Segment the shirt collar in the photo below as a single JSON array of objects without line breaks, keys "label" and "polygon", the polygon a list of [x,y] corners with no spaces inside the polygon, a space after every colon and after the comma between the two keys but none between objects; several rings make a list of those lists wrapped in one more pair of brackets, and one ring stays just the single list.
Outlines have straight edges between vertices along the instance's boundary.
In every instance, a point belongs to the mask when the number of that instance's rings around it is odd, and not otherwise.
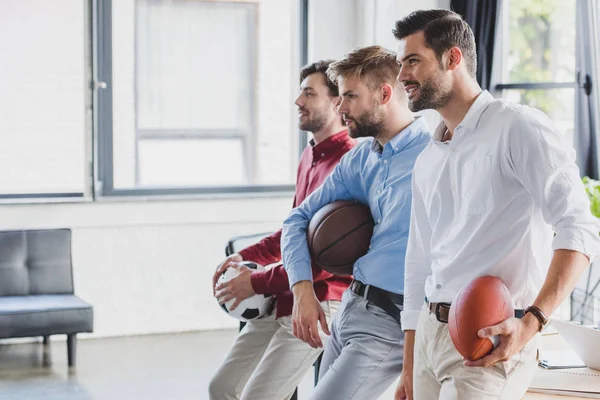
[{"label": "shirt collar", "polygon": [[341,143],[351,142],[353,139],[350,138],[346,129],[345,129],[329,137],[320,143],[316,144],[312,138],[309,142],[314,152],[325,152],[338,147]]},{"label": "shirt collar", "polygon": [[[478,96],[475,101],[471,106],[463,119],[456,128],[461,127],[474,131],[476,128],[483,113],[489,105],[495,98],[486,90],[483,90]],[[434,140],[441,141],[444,133],[447,129],[447,128],[443,120],[438,126],[434,134]]]},{"label": "shirt collar", "polygon": [[381,154],[385,147],[389,147],[394,154],[402,150],[417,137],[425,132],[428,132],[428,127],[425,119],[421,116],[417,116],[413,122],[396,135],[383,147],[380,144],[377,140],[373,140],[371,147],[371,150],[376,153]]}]

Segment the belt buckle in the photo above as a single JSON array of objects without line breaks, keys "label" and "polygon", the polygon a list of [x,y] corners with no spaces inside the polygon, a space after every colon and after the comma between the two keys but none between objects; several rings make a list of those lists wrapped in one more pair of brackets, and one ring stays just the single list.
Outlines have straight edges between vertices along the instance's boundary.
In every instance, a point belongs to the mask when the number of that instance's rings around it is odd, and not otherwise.
[{"label": "belt buckle", "polygon": [[443,307],[444,303],[438,302],[435,307],[435,315],[438,322],[443,323],[448,323],[448,321],[447,320],[443,320],[440,318],[440,314],[439,312],[442,305]]}]

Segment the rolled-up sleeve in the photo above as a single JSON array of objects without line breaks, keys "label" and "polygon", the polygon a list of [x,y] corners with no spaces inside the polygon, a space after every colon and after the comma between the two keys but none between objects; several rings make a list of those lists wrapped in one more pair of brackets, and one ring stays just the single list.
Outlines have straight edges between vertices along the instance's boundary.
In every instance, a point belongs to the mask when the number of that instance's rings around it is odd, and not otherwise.
[{"label": "rolled-up sleeve", "polygon": [[403,330],[415,330],[425,296],[425,283],[428,276],[431,275],[431,259],[430,244],[432,232],[424,204],[416,183],[417,168],[414,169],[412,179],[412,202],[409,235],[405,263],[404,301],[403,310],[401,313],[401,325]]},{"label": "rolled-up sleeve", "polygon": [[552,226],[556,235],[553,241],[553,250],[564,249],[577,251],[587,256],[593,262],[600,253],[600,225],[598,219],[591,214],[589,200],[585,191],[575,159],[575,151],[566,142],[545,114],[535,109],[525,109],[515,116],[510,128],[509,142],[510,159],[518,179],[532,197],[534,202],[541,208],[544,220]]}]

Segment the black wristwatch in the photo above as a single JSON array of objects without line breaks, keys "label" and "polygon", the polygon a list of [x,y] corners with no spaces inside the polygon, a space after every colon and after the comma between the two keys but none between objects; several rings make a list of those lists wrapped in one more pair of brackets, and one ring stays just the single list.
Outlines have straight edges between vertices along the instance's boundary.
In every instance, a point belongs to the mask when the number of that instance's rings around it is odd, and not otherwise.
[{"label": "black wristwatch", "polygon": [[538,320],[540,324],[540,326],[538,332],[542,332],[548,324],[549,323],[549,319],[548,318],[540,308],[534,305],[531,305],[524,310],[524,315],[528,313],[530,313],[535,316]]}]

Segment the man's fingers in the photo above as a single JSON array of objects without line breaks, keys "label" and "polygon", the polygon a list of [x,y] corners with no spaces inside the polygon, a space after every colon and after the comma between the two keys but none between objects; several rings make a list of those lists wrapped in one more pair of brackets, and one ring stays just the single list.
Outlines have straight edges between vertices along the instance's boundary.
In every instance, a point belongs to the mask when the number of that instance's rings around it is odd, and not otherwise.
[{"label": "man's fingers", "polygon": [[504,359],[503,350],[498,346],[493,352],[486,356],[478,360],[474,361],[470,361],[468,360],[464,361],[464,365],[468,367],[488,367],[494,364],[503,360]]},{"label": "man's fingers", "polygon": [[304,342],[308,343],[309,341],[309,337],[310,336],[306,335],[306,328],[301,320],[300,320],[297,327],[298,329],[298,334],[299,334],[298,338]]},{"label": "man's fingers", "polygon": [[298,338],[299,338],[298,333],[297,325],[295,317],[292,321],[292,331],[294,336]]},{"label": "man's fingers", "polygon": [[217,268],[214,275],[213,276],[213,292],[216,292],[215,287],[219,279],[223,273],[228,267],[231,263],[231,261],[225,261],[219,266]]},{"label": "man's fingers", "polygon": [[314,320],[312,321],[311,321],[309,326],[313,345],[314,348],[321,348],[323,347],[321,339],[319,333],[318,324],[318,320]]},{"label": "man's fingers", "polygon": [[235,297],[233,294],[229,293],[218,296],[217,297],[218,301],[220,305],[224,304],[231,300],[235,298]]},{"label": "man's fingers", "polygon": [[497,335],[504,335],[510,333],[507,322],[505,321],[504,321],[499,324],[489,327],[481,329],[478,332],[479,337],[486,338],[484,337],[489,337]]},{"label": "man's fingers", "polygon": [[246,266],[240,265],[240,264],[236,262],[230,262],[229,266],[227,267],[235,269],[239,271],[242,268]]},{"label": "man's fingers", "polygon": [[326,316],[323,310],[321,308],[319,315],[319,320],[322,329],[326,335],[330,335],[330,333],[327,322],[326,317]]},{"label": "man's fingers", "polygon": [[237,300],[233,303],[231,307],[227,307],[229,308],[229,311],[233,311],[234,310],[238,307],[241,302],[239,299],[235,299]]}]

